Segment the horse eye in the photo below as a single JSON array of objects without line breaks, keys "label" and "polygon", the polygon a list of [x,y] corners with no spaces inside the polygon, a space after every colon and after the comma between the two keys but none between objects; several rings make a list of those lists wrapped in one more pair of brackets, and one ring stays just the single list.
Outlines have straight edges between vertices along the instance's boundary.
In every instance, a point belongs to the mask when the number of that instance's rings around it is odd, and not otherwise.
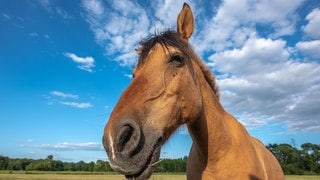
[{"label": "horse eye", "polygon": [[184,64],[184,59],[181,55],[175,54],[171,56],[170,59],[170,64],[171,62],[174,66],[179,67],[183,66]]}]

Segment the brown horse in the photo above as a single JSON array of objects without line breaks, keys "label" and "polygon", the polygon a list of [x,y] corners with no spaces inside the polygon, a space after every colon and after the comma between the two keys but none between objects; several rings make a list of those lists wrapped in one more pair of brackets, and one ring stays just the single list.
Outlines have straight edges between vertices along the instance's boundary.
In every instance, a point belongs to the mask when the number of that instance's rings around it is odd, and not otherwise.
[{"label": "brown horse", "polygon": [[141,42],[141,48],[137,51],[140,57],[133,73],[134,77],[129,87],[125,90],[110,117],[109,121],[104,130],[103,141],[111,165],[113,169],[123,174],[128,178],[145,179],[151,176],[159,159],[161,146],[180,125],[186,124],[193,140],[193,144],[189,156],[187,167],[187,177],[194,180],[203,179],[284,179],[283,173],[276,159],[264,146],[261,142],[250,136],[246,130],[234,117],[224,110],[219,101],[218,89],[214,77],[206,66],[193,51],[188,41],[194,30],[194,21],[192,11],[188,5],[184,4],[183,8],[178,17],[177,24],[177,32],[167,31],[156,35],[145,41]]}]

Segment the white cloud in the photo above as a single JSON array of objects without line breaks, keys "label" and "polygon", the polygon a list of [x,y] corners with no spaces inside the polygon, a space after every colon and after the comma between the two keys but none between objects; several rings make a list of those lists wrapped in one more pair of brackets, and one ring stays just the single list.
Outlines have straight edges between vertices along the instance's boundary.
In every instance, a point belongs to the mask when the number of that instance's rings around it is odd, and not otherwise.
[{"label": "white cloud", "polygon": [[306,16],[306,20],[308,21],[308,24],[302,28],[304,32],[305,33],[309,36],[313,38],[320,38],[320,33],[319,29],[320,25],[320,9],[318,8],[316,8]]},{"label": "white cloud", "polygon": [[30,35],[28,36],[33,37],[37,37],[38,35],[38,33],[33,32],[28,34]]},{"label": "white cloud", "polygon": [[93,72],[93,69],[95,65],[94,64],[94,59],[91,57],[80,57],[73,53],[67,53],[69,52],[65,53],[65,56],[69,58],[78,64],[80,65],[76,66],[80,69],[90,72]]},{"label": "white cloud", "polygon": [[[176,24],[177,16],[179,13],[185,0],[166,0],[164,1],[152,1],[152,6],[151,6],[154,13],[155,19],[151,28],[149,32],[152,33],[156,30],[160,30],[161,31],[174,26]],[[192,2],[188,2],[191,6]]]},{"label": "white cloud", "polygon": [[271,26],[275,29],[270,35],[274,37],[279,37],[285,35],[292,35],[296,31],[295,26],[298,19],[297,15],[295,14],[296,10],[303,2],[303,0],[294,0],[290,1],[284,0],[264,0],[260,1],[256,1],[252,5],[252,1],[248,1],[250,10],[253,6],[253,11],[249,10],[249,18],[256,23],[263,23],[266,25]]},{"label": "white cloud", "polygon": [[130,79],[134,78],[133,77],[133,75],[131,74],[124,74],[124,76]]},{"label": "white cloud", "polygon": [[68,93],[66,93],[59,91],[51,91],[50,94],[52,96],[49,96],[45,95],[44,98],[47,99],[48,103],[46,104],[51,105],[52,105],[55,103],[56,103],[72,107],[77,108],[83,109],[93,107],[93,105],[89,102],[80,102],[70,101],[66,101],[66,99],[71,99],[75,100],[79,99],[79,95],[72,94]]},{"label": "white cloud", "polygon": [[241,73],[255,73],[259,68],[261,72],[262,71],[269,71],[277,68],[275,63],[279,63],[285,61],[289,56],[289,52],[285,48],[286,43],[282,40],[276,40],[274,41],[270,39],[256,38],[251,38],[246,41],[242,49],[238,49],[228,50],[218,53],[214,54],[208,58],[216,66],[217,66],[219,71],[227,73],[231,72],[235,74],[241,75]]},{"label": "white cloud", "polygon": [[[61,17],[64,20],[68,20],[72,18],[72,16],[65,10],[61,7],[57,6],[53,1],[47,0],[41,0],[37,1],[47,12],[53,15],[57,15],[57,17]],[[52,16],[51,18],[53,18]]]},{"label": "white cloud", "polygon": [[2,16],[8,20],[11,20],[11,17],[7,14],[6,13],[2,13]]},{"label": "white cloud", "polygon": [[51,91],[50,94],[57,97],[64,98],[68,98],[77,99],[80,97],[77,95],[71,94],[58,91]]},{"label": "white cloud", "polygon": [[99,16],[100,14],[101,16],[104,11],[104,8],[102,4],[99,0],[84,0],[83,3],[84,6],[87,10],[88,11],[91,13],[94,13],[92,14]]},{"label": "white cloud", "polygon": [[136,61],[137,57],[134,52],[134,49],[138,47],[138,43],[143,37],[147,36],[148,29],[150,24],[146,11],[137,3],[129,0],[121,1],[108,1],[108,10],[102,10],[107,8],[103,2],[98,0],[83,0],[83,6],[86,12],[87,18],[91,28],[94,33],[96,41],[101,45],[105,47],[105,51],[107,55],[112,57],[122,65],[127,66],[133,65]]},{"label": "white cloud", "polygon": [[104,47],[107,56],[116,61],[123,66],[131,66],[136,63],[137,58],[138,58],[134,50],[139,46],[139,42],[144,38],[157,32],[173,27],[175,28],[176,20],[178,14],[182,7],[184,1],[180,0],[178,1],[166,0],[165,2],[161,1],[154,1],[148,2],[147,9],[141,6],[138,2],[129,0],[115,1],[110,1],[104,2],[100,0],[83,0],[82,3],[86,15],[86,19],[90,25],[91,29],[94,33],[97,43]]},{"label": "white cloud", "polygon": [[300,128],[304,127],[305,131],[309,128],[314,128],[315,124],[310,123],[319,117],[319,113],[315,110],[306,117],[304,113],[295,113],[298,105],[301,111],[313,109],[308,106],[299,106],[304,101],[308,102],[312,101],[312,105],[319,111],[320,101],[313,101],[315,97],[305,96],[300,97],[301,94],[310,94],[309,91],[314,92],[316,88],[310,89],[313,86],[320,87],[320,65],[312,62],[308,63],[295,61],[290,60],[290,52],[286,46],[286,43],[282,40],[275,40],[259,38],[248,39],[242,48],[238,49],[228,50],[210,56],[209,60],[214,69],[219,71],[222,75],[218,76],[222,97],[222,102],[226,108],[248,127],[252,127],[264,125],[270,121],[285,121],[287,125],[293,129],[298,122]]},{"label": "white cloud", "polygon": [[71,19],[72,17],[68,12],[60,7],[56,7],[55,10],[58,15],[65,20]]},{"label": "white cloud", "polygon": [[[320,65],[307,59],[290,59],[298,51],[305,55],[315,58],[319,58],[319,51],[318,41],[298,42],[295,47],[288,47],[287,42],[279,37],[286,35],[291,35],[296,32],[295,27],[299,19],[295,11],[304,1],[243,1],[242,2],[225,0],[211,19],[203,19],[200,26],[200,31],[192,42],[196,50],[201,54],[210,54],[208,63],[214,71],[219,71],[218,76],[222,97],[222,102],[228,111],[235,115],[247,127],[253,127],[262,126],[271,121],[281,121],[286,123],[291,130],[320,131],[319,124],[315,121],[320,115],[315,112],[320,111],[320,102],[312,100],[317,96],[313,93],[314,97],[306,96],[312,87],[320,85]],[[318,111],[312,111],[307,117],[302,113],[296,113],[298,106],[301,111],[308,111],[315,108]],[[299,106],[304,101],[309,102],[311,101],[314,108],[310,108],[310,106]],[[265,32],[258,31],[261,26]],[[263,34],[264,38],[260,37]]]},{"label": "white cloud", "polygon": [[85,103],[73,102],[61,101],[60,103],[64,105],[70,106],[73,107],[82,109],[87,108],[89,108],[93,106],[92,104],[87,102]]},{"label": "white cloud", "polygon": [[48,11],[51,12],[52,10],[51,9],[51,5],[49,0],[40,0],[37,2],[41,4],[40,5]]},{"label": "white cloud", "polygon": [[[299,42],[296,44],[296,48],[304,54],[309,56],[313,58],[320,58],[320,40],[316,40],[312,41],[305,41]],[[319,15],[320,17],[320,14]],[[320,28],[320,25],[319,26]]]},{"label": "white cloud", "polygon": [[[313,132],[319,132],[320,130],[320,126],[319,119],[316,117],[320,117],[320,104],[319,100],[320,94],[320,84],[318,83],[317,85],[313,85],[310,87],[304,92],[298,96],[294,97],[294,96],[291,98],[296,100],[286,108],[288,109],[287,110],[283,117],[291,130],[293,131],[297,131],[301,130]],[[299,121],[296,119],[299,118]]]},{"label": "white cloud", "polygon": [[268,36],[275,38],[285,35],[292,35],[295,31],[295,26],[298,19],[296,15],[294,14],[296,9],[300,6],[303,1],[297,0],[292,1],[280,0],[262,0],[256,1],[246,0],[244,1],[224,0],[215,15],[212,11],[212,17],[207,19],[200,18],[196,20],[200,27],[195,31],[200,31],[194,41],[200,47],[196,47],[197,51],[202,54],[205,52],[209,51],[219,52],[225,49],[235,47],[239,47],[249,38],[260,32],[255,31],[259,27],[267,27],[268,31]]},{"label": "white cloud", "polygon": [[103,150],[103,148],[101,144],[96,142],[75,143],[66,142],[62,142],[64,143],[50,144],[43,144],[36,146],[37,148],[49,150],[64,151],[73,151],[77,150],[92,151],[99,151]]}]

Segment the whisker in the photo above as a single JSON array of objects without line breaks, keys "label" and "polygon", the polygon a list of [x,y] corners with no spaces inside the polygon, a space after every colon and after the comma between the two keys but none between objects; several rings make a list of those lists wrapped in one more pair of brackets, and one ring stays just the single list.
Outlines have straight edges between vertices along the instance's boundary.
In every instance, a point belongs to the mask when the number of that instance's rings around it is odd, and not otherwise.
[{"label": "whisker", "polygon": [[153,163],[149,165],[149,167],[153,167],[160,163],[160,162],[164,160],[162,159],[158,160],[158,161]]}]

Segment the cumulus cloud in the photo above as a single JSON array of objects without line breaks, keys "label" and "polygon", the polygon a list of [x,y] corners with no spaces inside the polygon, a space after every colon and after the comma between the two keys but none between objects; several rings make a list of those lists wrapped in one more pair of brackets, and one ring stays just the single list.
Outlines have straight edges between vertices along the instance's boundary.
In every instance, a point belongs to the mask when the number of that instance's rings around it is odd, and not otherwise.
[{"label": "cumulus cloud", "polygon": [[103,149],[102,145],[100,143],[94,142],[77,143],[65,142],[61,142],[63,143],[51,144],[44,144],[38,145],[35,147],[42,149],[50,150],[63,151],[72,151],[76,150],[91,151],[102,151]]},{"label": "cumulus cloud", "polygon": [[94,33],[97,43],[104,47],[106,53],[111,59],[116,61],[123,66],[131,66],[136,63],[137,56],[134,50],[138,47],[140,41],[144,38],[158,31],[161,31],[172,27],[176,23],[176,19],[184,1],[183,0],[175,1],[168,0],[164,2],[162,1],[151,1],[149,5],[144,5],[147,9],[142,6],[139,2],[129,0],[117,1],[109,1],[105,2],[100,0],[84,0],[81,2],[86,14],[86,19]]},{"label": "cumulus cloud", "polygon": [[319,99],[320,95],[320,84],[318,83],[317,85],[313,85],[310,87],[305,91],[300,94],[294,95],[291,98],[293,99],[292,104],[290,104],[286,108],[285,115],[281,118],[285,119],[286,122],[291,130],[292,131],[297,131],[302,130],[312,132],[319,132],[320,130],[320,124],[318,121],[317,117],[320,117],[319,105],[320,105]]},{"label": "cumulus cloud", "polygon": [[212,12],[212,17],[207,19],[198,19],[197,21],[201,27],[197,29],[198,33],[196,38],[195,43],[200,45],[198,52],[202,54],[208,51],[220,52],[228,48],[241,47],[246,40],[260,32],[256,30],[263,27],[269,37],[276,38],[285,35],[292,35],[295,31],[295,26],[298,20],[297,15],[294,14],[296,10],[303,1],[296,0],[292,1],[280,0],[281,1],[273,0],[265,0],[253,1],[249,0],[241,1],[225,0],[218,9],[216,14]]},{"label": "cumulus cloud", "polygon": [[314,38],[320,38],[320,33],[319,29],[320,25],[320,9],[318,8],[316,8],[306,16],[306,20],[308,21],[308,24],[302,28],[304,32],[308,36]]},{"label": "cumulus cloud", "polygon": [[249,73],[251,74],[256,72],[258,68],[261,71],[268,71],[276,69],[277,64],[282,62],[286,60],[289,56],[289,52],[284,48],[286,44],[284,40],[276,40],[274,41],[270,39],[258,38],[251,38],[246,41],[244,45],[241,49],[225,50],[225,51],[214,54],[208,58],[214,65],[218,66],[218,70],[226,73],[230,72],[238,74],[244,73],[248,74]]},{"label": "cumulus cloud", "polygon": [[[309,56],[313,58],[320,58],[320,40],[315,40],[313,41],[303,41],[299,42],[296,44],[296,48],[302,53],[305,55]],[[320,14],[319,15],[320,17]],[[319,26],[320,28],[320,25]]]},{"label": "cumulus cloud", "polygon": [[[157,30],[163,30],[169,28],[175,28],[174,25],[176,24],[177,16],[181,9],[183,4],[186,1],[182,0],[176,0],[174,1],[170,0],[166,0],[164,1],[152,1],[151,4],[152,10],[154,13],[153,21],[151,26],[149,32],[152,33]],[[191,2],[189,2],[188,1],[189,5],[193,5],[195,3]]]},{"label": "cumulus cloud", "polygon": [[[318,117],[318,113],[309,114],[309,118],[306,119],[305,114],[301,113],[294,113],[293,109],[304,100],[308,101],[309,96],[299,96],[302,94],[313,94],[317,88],[310,88],[320,83],[320,77],[316,74],[320,74],[320,65],[316,63],[309,63],[297,62],[290,60],[290,52],[283,40],[276,40],[257,38],[255,39],[249,39],[242,48],[238,49],[228,50],[215,54],[209,57],[210,63],[214,69],[219,71],[222,75],[218,76],[221,92],[222,90],[222,102],[231,113],[236,115],[238,119],[249,127],[260,126],[271,121],[277,120],[287,122],[290,128],[297,122],[306,129],[310,126],[312,121]],[[320,102],[318,101],[313,104],[319,103],[314,107],[320,107]],[[309,110],[310,106],[300,107]]]},{"label": "cumulus cloud", "polygon": [[97,0],[87,0],[83,1],[83,4],[85,8],[86,8],[89,13],[91,13],[96,16],[102,15],[103,11],[104,13],[104,8],[101,1]]},{"label": "cumulus cloud", "polygon": [[[127,66],[134,64],[137,58],[135,54],[134,49],[138,47],[138,43],[143,37],[147,36],[147,34],[150,23],[146,13],[142,7],[138,3],[131,1],[127,0],[123,1],[108,1],[108,8],[102,1],[96,0],[83,0],[83,6],[86,12],[86,16],[91,28],[94,33],[96,41],[101,45],[105,47],[105,51],[107,55],[112,57],[122,65]],[[104,11],[105,7],[108,9]]]},{"label": "cumulus cloud", "polygon": [[[222,97],[222,102],[227,110],[236,116],[245,125],[252,128],[261,126],[272,121],[285,122],[288,127],[293,131],[320,131],[319,123],[315,121],[319,118],[318,110],[319,112],[320,102],[314,99],[317,94],[314,86],[318,87],[320,83],[320,77],[316,74],[320,74],[320,64],[310,60],[310,58],[316,59],[319,58],[319,49],[318,40],[312,41],[302,41],[297,43],[295,47],[290,47],[285,40],[281,38],[284,35],[293,35],[298,29],[295,28],[299,19],[296,10],[304,1],[244,1],[239,2],[226,0],[221,5],[213,16],[208,19],[200,20],[200,31],[192,42],[195,46],[195,49],[202,55],[209,54],[208,63],[211,67],[213,71],[218,72],[218,82],[220,86]],[[315,15],[318,12],[314,10],[306,19],[309,20],[308,25],[312,27],[317,21]],[[307,56],[295,59],[292,58],[297,52]],[[302,102],[308,103],[312,103],[312,107],[308,106],[302,106]],[[311,113],[306,116],[306,113],[297,113],[306,111]],[[304,33],[312,33],[304,28]],[[311,100],[311,93],[313,97]]]},{"label": "cumulus cloud", "polygon": [[67,53],[69,52],[65,53],[65,56],[69,58],[78,64],[78,68],[89,72],[93,72],[93,69],[95,65],[94,64],[94,59],[91,57],[80,57],[73,53]]}]

